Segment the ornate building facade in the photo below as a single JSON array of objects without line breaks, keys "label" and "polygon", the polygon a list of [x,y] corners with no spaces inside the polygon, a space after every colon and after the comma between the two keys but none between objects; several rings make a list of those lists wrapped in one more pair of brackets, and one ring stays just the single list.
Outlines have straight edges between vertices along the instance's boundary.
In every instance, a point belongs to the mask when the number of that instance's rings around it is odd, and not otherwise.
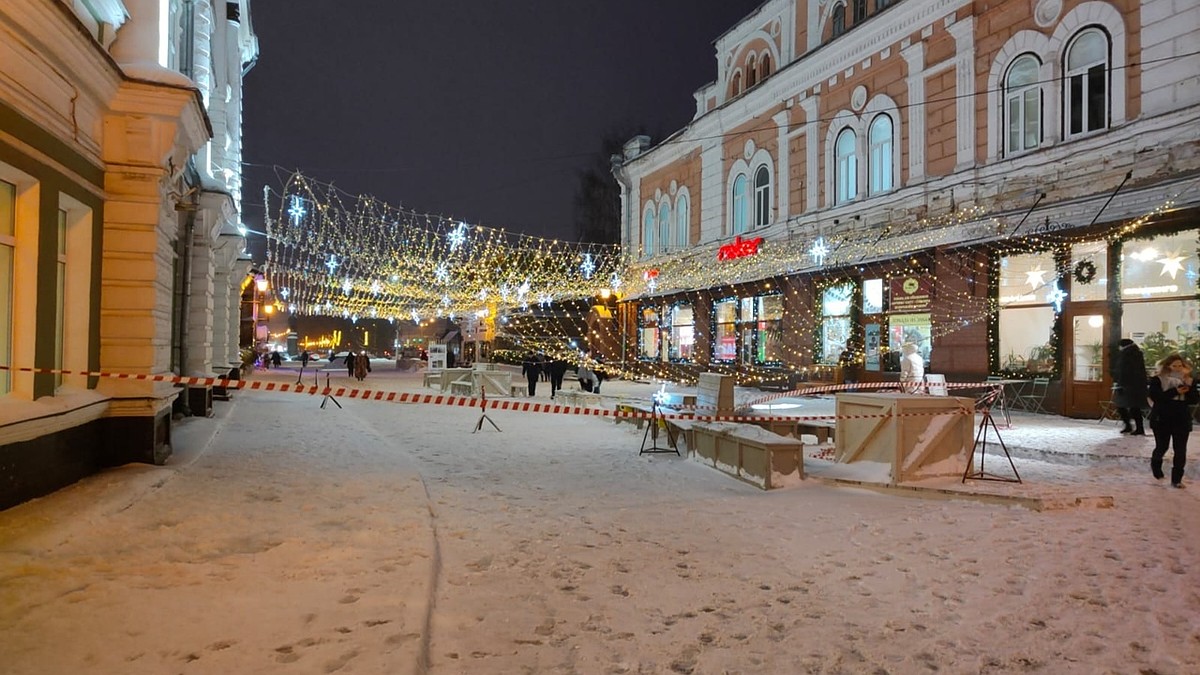
[{"label": "ornate building facade", "polygon": [[977,381],[989,376],[1049,380],[1045,408],[1080,417],[1097,415],[1111,388],[1110,364],[1118,339],[1132,336],[1152,358],[1175,348],[1200,356],[1197,284],[1200,213],[1200,73],[1200,7],[1163,0],[1019,0],[989,4],[965,0],[769,0],[716,40],[716,81],[698,89],[693,122],[653,148],[644,137],[632,139],[613,166],[622,188],[623,241],[644,281],[623,298],[624,360],[646,373],[687,379],[703,369],[735,373],[742,383],[786,386],[804,378],[831,379],[840,365],[857,365],[862,380],[895,380],[901,345],[911,342],[925,355],[930,372]]},{"label": "ornate building facade", "polygon": [[249,0],[8,0],[0,6],[0,205],[0,363],[12,369],[0,371],[0,509],[53,490],[103,467],[134,461],[161,463],[169,455],[172,412],[203,414],[204,397],[189,396],[170,382],[123,380],[78,374],[97,372],[169,376],[225,374],[237,362],[240,288],[248,266],[241,229],[241,97],[243,76],[257,57],[257,42],[250,24]]}]

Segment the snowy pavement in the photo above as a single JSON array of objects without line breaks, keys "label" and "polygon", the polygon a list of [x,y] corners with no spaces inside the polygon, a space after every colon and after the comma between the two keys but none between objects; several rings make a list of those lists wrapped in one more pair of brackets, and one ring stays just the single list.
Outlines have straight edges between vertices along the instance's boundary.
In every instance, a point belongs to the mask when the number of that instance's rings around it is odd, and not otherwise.
[{"label": "snowy pavement", "polygon": [[[240,392],[211,419],[186,419],[174,429],[175,455],[165,468],[127,465],[0,514],[0,671],[16,674],[67,673],[927,673],[1190,673],[1200,671],[1200,485],[1176,491],[1152,480],[1144,464],[1151,441],[1117,435],[1115,424],[1018,414],[1003,435],[1027,484],[1067,485],[1113,496],[1113,507],[1045,511],[960,499],[923,499],[811,481],[767,493],[674,454],[638,456],[643,432],[607,419],[500,411],[489,413],[502,430],[473,433],[479,410],[341,399],[344,410],[295,394]],[[398,375],[377,367],[364,386],[420,392],[420,374]],[[603,385],[609,398],[646,396],[659,385],[615,382]],[[287,372],[255,375],[295,381]]]}]

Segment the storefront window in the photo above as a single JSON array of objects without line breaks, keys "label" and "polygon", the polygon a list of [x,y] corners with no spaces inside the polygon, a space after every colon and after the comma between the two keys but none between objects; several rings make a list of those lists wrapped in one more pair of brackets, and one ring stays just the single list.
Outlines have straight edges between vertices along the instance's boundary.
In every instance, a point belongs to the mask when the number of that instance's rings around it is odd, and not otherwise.
[{"label": "storefront window", "polygon": [[882,313],[884,306],[883,279],[868,279],[863,281],[863,286],[862,313],[868,315]]},{"label": "storefront window", "polygon": [[903,344],[912,343],[917,347],[917,352],[924,360],[926,372],[930,367],[932,342],[931,337],[932,329],[931,316],[928,312],[920,314],[911,314],[893,315],[889,317],[889,343],[891,351],[898,354],[902,353]]},{"label": "storefront window", "polygon": [[828,287],[822,293],[822,313],[820,343],[822,353],[821,364],[835,365],[841,352],[845,349],[851,335],[851,320],[850,313],[853,296],[853,284],[845,283]]},{"label": "storefront window", "polygon": [[657,307],[643,307],[641,311],[640,324],[639,357],[643,359],[659,359],[660,348],[659,341],[659,316]]},{"label": "storefront window", "polygon": [[1054,347],[1052,340],[1055,316],[1056,267],[1053,253],[1048,251],[1002,257],[1000,261],[999,298],[999,365],[1004,370],[1021,370],[1031,373],[1051,373],[1055,370]]},{"label": "storefront window", "polygon": [[737,358],[736,320],[737,316],[737,301],[734,297],[715,302],[713,308],[714,341],[713,352],[713,360],[731,362]]},{"label": "storefront window", "polygon": [[1070,296],[1073,301],[1083,301],[1106,300],[1108,283],[1107,254],[1107,241],[1078,243],[1071,247],[1071,289]]},{"label": "storefront window", "polygon": [[754,319],[755,315],[755,298],[741,298],[739,305],[739,331],[741,339],[740,346],[739,362],[746,365],[753,364],[755,327]]},{"label": "storefront window", "polygon": [[755,364],[781,364],[784,360],[784,347],[782,337],[783,299],[782,294],[756,297],[757,320],[756,325],[756,342]]},{"label": "storefront window", "polygon": [[670,337],[668,353],[669,358],[674,361],[693,361],[695,340],[694,315],[693,308],[690,303],[682,303],[676,305],[672,308],[670,326]]},{"label": "storefront window", "polygon": [[1126,242],[1121,253],[1122,337],[1129,337],[1141,345],[1148,368],[1170,353],[1178,351],[1193,362],[1200,357],[1200,304],[1194,299],[1197,292],[1197,231],[1193,230],[1146,239]]}]

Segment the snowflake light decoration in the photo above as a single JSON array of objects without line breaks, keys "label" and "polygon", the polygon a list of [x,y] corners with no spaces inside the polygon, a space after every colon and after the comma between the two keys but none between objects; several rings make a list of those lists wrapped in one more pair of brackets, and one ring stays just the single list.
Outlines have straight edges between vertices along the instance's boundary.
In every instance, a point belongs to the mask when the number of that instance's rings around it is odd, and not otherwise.
[{"label": "snowflake light decoration", "polygon": [[435,278],[438,283],[446,283],[449,279],[449,271],[448,266],[444,261],[435,267],[434,274]]},{"label": "snowflake light decoration", "polygon": [[286,301],[290,295],[290,291],[286,286],[280,290],[280,296]]},{"label": "snowflake light decoration", "polygon": [[352,280],[348,277],[343,280],[342,286],[341,286],[344,294],[348,296],[353,288],[353,284]]},{"label": "snowflake light decoration", "polygon": [[301,197],[297,195],[292,195],[288,212],[292,219],[294,225],[298,225],[303,216],[307,213]]},{"label": "snowflake light decoration", "polygon": [[332,276],[339,265],[337,258],[332,253],[324,266],[326,266],[329,271],[330,276],[331,274]]},{"label": "snowflake light decoration", "polygon": [[410,315],[414,324],[420,324],[420,315],[416,309],[412,309]]},{"label": "snowflake light decoration", "polygon": [[592,258],[591,253],[586,253],[583,261],[579,267],[584,279],[590,280],[596,269],[596,265]]},{"label": "snowflake light decoration", "polygon": [[1054,306],[1056,313],[1061,313],[1063,303],[1068,297],[1067,293],[1060,289],[1056,283],[1046,296],[1046,300]]},{"label": "snowflake light decoration", "polygon": [[382,291],[383,288],[381,283],[377,280],[373,280],[370,286],[370,290],[373,295],[379,295]]},{"label": "snowflake light decoration", "polygon": [[539,306],[545,308],[549,307],[553,303],[553,299],[551,295],[547,293],[543,293],[539,295],[538,302]]},{"label": "snowflake light decoration", "polygon": [[614,272],[610,278],[610,287],[614,293],[618,291],[623,283],[622,279],[618,273]]},{"label": "snowflake light decoration", "polygon": [[823,237],[818,237],[809,250],[809,255],[817,265],[821,266],[825,265],[825,261],[830,252],[829,248]]},{"label": "snowflake light decoration", "polygon": [[470,227],[464,222],[460,222],[451,232],[447,234],[447,241],[451,251],[454,251],[461,247],[466,241],[466,234]]}]

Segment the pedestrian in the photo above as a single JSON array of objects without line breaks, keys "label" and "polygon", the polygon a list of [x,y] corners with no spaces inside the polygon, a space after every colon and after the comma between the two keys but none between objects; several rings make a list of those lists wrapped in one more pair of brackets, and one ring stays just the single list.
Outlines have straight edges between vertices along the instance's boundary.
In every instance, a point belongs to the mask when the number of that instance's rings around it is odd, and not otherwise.
[{"label": "pedestrian", "polygon": [[354,376],[360,382],[365,380],[367,373],[371,372],[370,359],[365,351],[360,351],[358,355],[354,359]]},{"label": "pedestrian", "polygon": [[345,363],[347,370],[348,377],[353,377],[355,372],[355,356],[353,351],[348,351],[345,358]]},{"label": "pedestrian", "polygon": [[901,371],[900,380],[902,384],[902,390],[906,393],[917,393],[921,391],[924,378],[924,360],[918,352],[917,345],[911,342],[907,342],[902,346]]},{"label": "pedestrian", "polygon": [[278,368],[282,366],[282,358],[281,354],[277,351],[273,351],[271,354],[271,362],[272,366]]},{"label": "pedestrian", "polygon": [[588,392],[592,392],[595,380],[595,376],[592,370],[587,366],[585,362],[581,362],[577,370],[576,376],[582,391]]},{"label": "pedestrian", "polygon": [[566,360],[560,359],[555,359],[549,363],[549,367],[551,382],[552,399],[555,398],[555,393],[562,389],[562,385],[565,374],[568,369],[568,364]]},{"label": "pedestrian", "polygon": [[1116,383],[1113,399],[1123,422],[1122,434],[1145,435],[1142,411],[1146,405],[1146,399],[1142,393],[1147,391],[1147,377],[1143,352],[1133,340],[1125,338],[1120,340],[1114,378]]},{"label": "pedestrian", "polygon": [[311,357],[308,351],[303,350],[300,356],[300,360],[302,367],[302,371],[306,367]]},{"label": "pedestrian", "polygon": [[1182,488],[1188,438],[1192,425],[1190,406],[1200,403],[1200,394],[1193,386],[1192,367],[1179,353],[1172,353],[1159,361],[1157,374],[1148,380],[1148,395],[1153,403],[1150,416],[1150,425],[1154,434],[1155,446],[1151,458],[1151,467],[1154,477],[1161,480],[1165,475],[1161,466],[1169,443],[1173,448],[1173,461],[1171,475],[1172,487]]},{"label": "pedestrian", "polygon": [[528,352],[522,364],[522,373],[527,381],[527,390],[528,396],[532,397],[535,395],[537,382],[541,373],[541,362],[534,353]]},{"label": "pedestrian", "polygon": [[604,360],[602,355],[597,354],[594,359],[594,366],[592,367],[593,377],[593,393],[600,393],[600,386],[606,378],[606,375],[602,367],[604,363]]}]

